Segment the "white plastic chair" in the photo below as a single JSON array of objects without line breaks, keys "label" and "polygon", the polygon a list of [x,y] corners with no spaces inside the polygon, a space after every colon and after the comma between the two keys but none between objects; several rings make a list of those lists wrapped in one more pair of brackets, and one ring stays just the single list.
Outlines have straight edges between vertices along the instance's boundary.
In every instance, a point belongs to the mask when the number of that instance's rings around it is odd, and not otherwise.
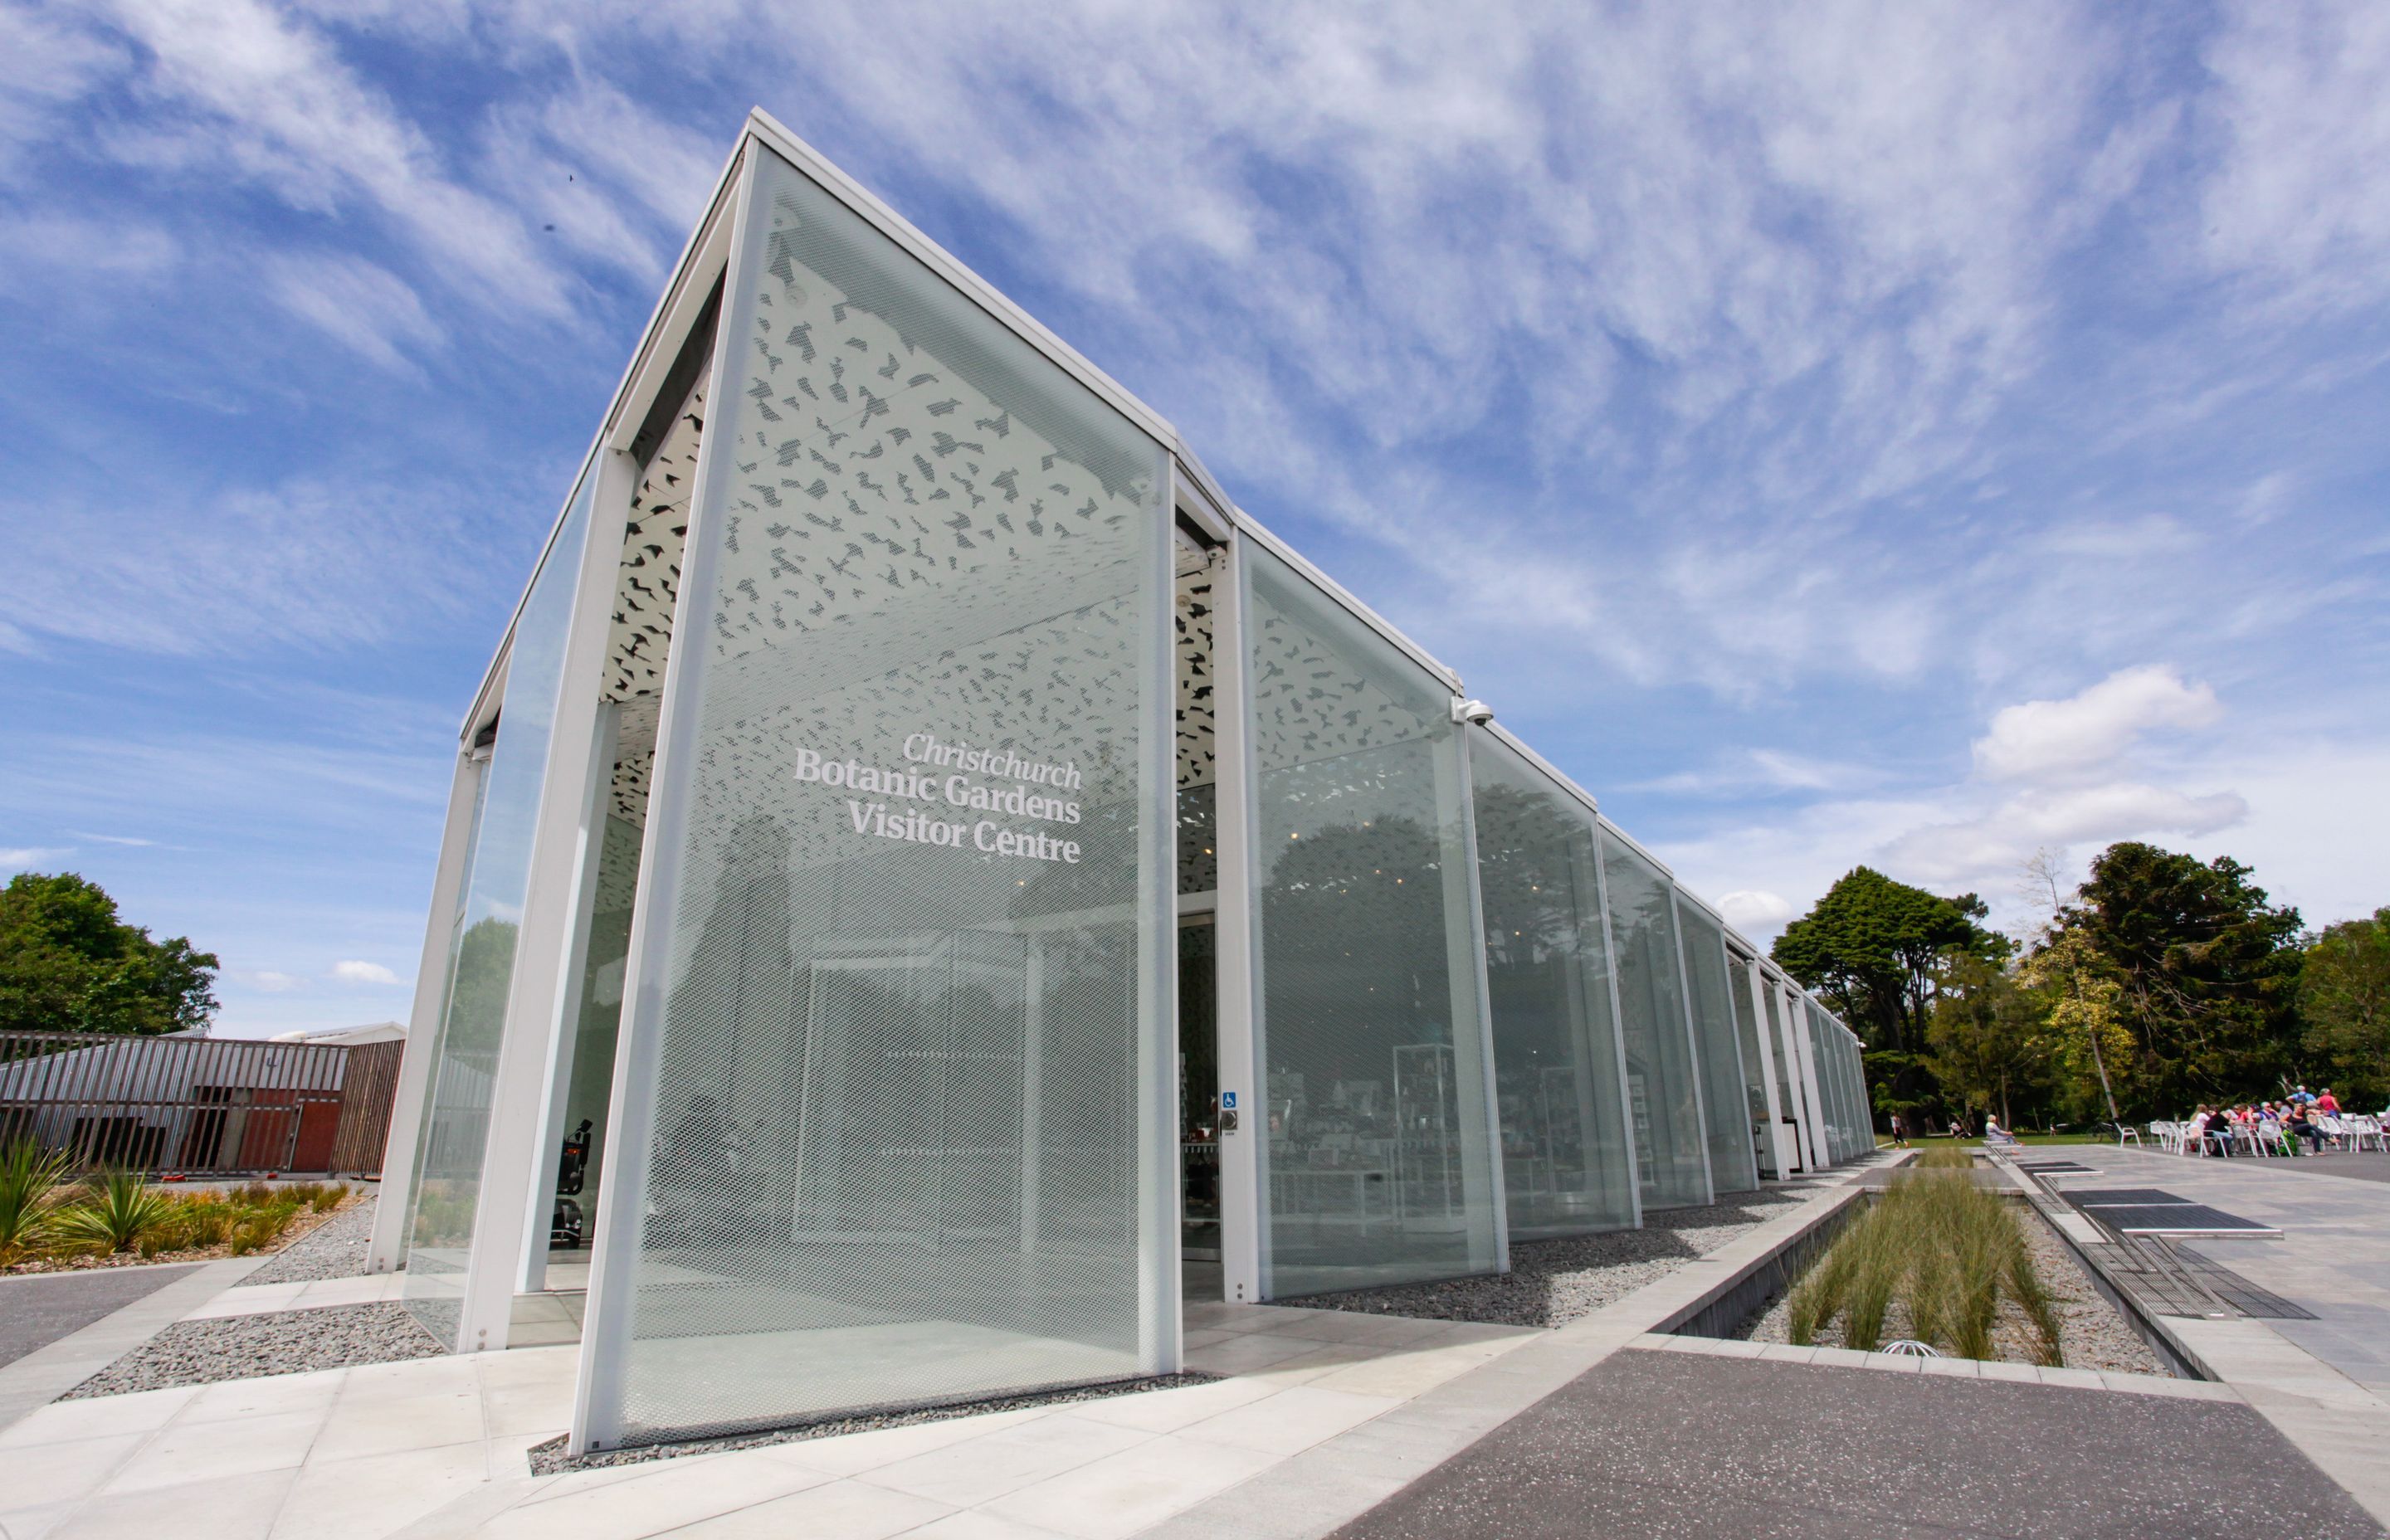
[{"label": "white plastic chair", "polygon": [[2117,1124],[2118,1134],[2118,1148],[2122,1149],[2128,1140],[2137,1148],[2142,1145],[2139,1130],[2133,1125],[2121,1123]]}]

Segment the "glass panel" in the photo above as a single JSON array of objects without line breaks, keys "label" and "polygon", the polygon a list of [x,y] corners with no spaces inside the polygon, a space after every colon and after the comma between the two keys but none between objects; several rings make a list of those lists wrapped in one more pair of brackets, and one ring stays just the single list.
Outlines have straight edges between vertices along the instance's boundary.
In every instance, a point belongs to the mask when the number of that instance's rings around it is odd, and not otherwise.
[{"label": "glass panel", "polygon": [[1218,1129],[1215,928],[1207,916],[1201,922],[1181,924],[1178,932],[1178,1063],[1182,1255],[1217,1261],[1221,1245],[1221,1168]]},{"label": "glass panel", "polygon": [[[549,1240],[551,1247],[581,1251],[595,1243],[594,1216],[602,1182],[602,1155],[609,1123],[613,1068],[642,836],[639,825],[610,814],[603,823],[594,898],[579,990],[580,1011],[570,1047],[572,1055],[562,1105],[557,1108],[552,1136],[562,1143]],[[572,1279],[551,1277],[549,1288],[566,1287]]]},{"label": "glass panel", "polygon": [[1741,1059],[1745,1102],[1753,1133],[1754,1160],[1773,1174],[1774,1153],[1767,1133],[1769,1123],[1767,1089],[1767,1058],[1761,1040],[1752,995],[1753,965],[1751,959],[1738,953],[1731,955],[1728,984]]},{"label": "glass panel", "polygon": [[1511,1237],[1571,1234],[1634,1226],[1638,1218],[1619,1047],[1600,894],[1595,815],[1490,732],[1472,730],[1469,735],[1507,1205]]},{"label": "glass panel", "polygon": [[1824,1139],[1829,1164],[1840,1164],[1844,1159],[1842,1133],[1829,1084],[1822,1013],[1815,1004],[1805,1000],[1803,1007],[1812,1065],[1822,1110]]},{"label": "glass panel", "polygon": [[1701,1089],[1713,1189],[1716,1192],[1754,1190],[1758,1180],[1737,1042],[1722,930],[1690,905],[1677,905],[1702,1080]]},{"label": "glass panel", "polygon": [[1780,1116],[1791,1123],[1795,1161],[1805,1166],[1809,1163],[1807,1153],[1800,1139],[1800,1125],[1809,1118],[1806,1107],[1799,1097],[1797,1061],[1791,1018],[1787,1014],[1783,989],[1778,980],[1769,976],[1764,980],[1763,998],[1773,1040],[1773,1072],[1777,1077]]},{"label": "glass panel", "polygon": [[1450,691],[1274,555],[1248,545],[1254,763],[1257,769],[1256,949],[1268,1135],[1266,1294],[1279,1298],[1353,1286],[1493,1271],[1498,1266],[1474,929],[1471,916],[1459,738],[1450,717]]},{"label": "glass panel", "polygon": [[1681,985],[1672,891],[1666,877],[1604,827],[1600,844],[1613,940],[1616,950],[1621,1024],[1643,1204],[1647,1208],[1705,1204],[1712,1200],[1688,1012]]},{"label": "glass panel", "polygon": [[629,1441],[780,1423],[857,1406],[947,1401],[1154,1371],[1174,1337],[1169,1001],[1171,703],[1160,686],[1168,637],[1166,458],[1150,438],[780,158],[760,148],[725,308],[724,383],[701,455],[659,781],[649,818],[655,930],[641,932],[639,1021],[660,1013],[642,1221],[627,1322],[593,1320]]},{"label": "glass panel", "polygon": [[465,891],[451,950],[423,1136],[418,1150],[403,1291],[406,1306],[437,1339],[456,1348],[465,1270],[473,1238],[486,1147],[490,1099],[515,969],[517,938],[529,879],[533,842],[563,670],[564,652],[595,490],[592,477],[575,496],[521,608],[511,635],[495,744],[482,783]]}]

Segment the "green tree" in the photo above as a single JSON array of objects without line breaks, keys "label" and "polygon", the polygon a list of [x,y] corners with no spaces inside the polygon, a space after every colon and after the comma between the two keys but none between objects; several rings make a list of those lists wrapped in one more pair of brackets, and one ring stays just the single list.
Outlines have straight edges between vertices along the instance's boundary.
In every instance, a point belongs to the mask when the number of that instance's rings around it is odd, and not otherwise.
[{"label": "green tree", "polygon": [[2103,1059],[2127,1117],[2171,1115],[2197,1103],[2272,1089],[2296,1064],[2300,919],[2295,908],[2273,905],[2244,866],[2226,856],[2208,862],[2129,841],[2113,845],[2093,861],[2088,880],[2057,918],[2049,946],[2075,940],[2089,954],[2069,971],[2083,979],[2114,982],[2113,1019],[2123,1055]]},{"label": "green tree", "polygon": [[1807,915],[1789,925],[1771,949],[1776,961],[1803,984],[1819,993],[1867,1044],[1870,1077],[1882,1088],[1873,1099],[1882,1110],[1914,1111],[1938,1100],[1928,1056],[1928,1033],[1945,966],[1960,955],[1998,964],[2008,956],[2012,943],[1979,924],[1987,908],[1974,893],[1944,898],[1860,866],[1837,881]]},{"label": "green tree", "polygon": [[2370,918],[2332,924],[2306,949],[2301,972],[2299,1009],[2306,1049],[2327,1066],[2330,1082],[2345,1105],[2390,1095],[2390,907],[2384,907]]},{"label": "green tree", "polygon": [[1959,952],[1945,964],[1937,982],[1935,1004],[1927,1029],[1927,1064],[1947,1099],[1970,1112],[1997,1112],[2004,1126],[2017,1127],[2019,1116],[2032,1118],[2045,1111],[2049,1097],[2047,1002],[2036,992],[2021,986],[2015,975],[1982,956]]},{"label": "green tree", "polygon": [[2113,970],[2081,933],[2060,934],[2032,955],[2020,972],[2023,983],[2039,996],[2046,1027],[2038,1047],[2071,1121],[2121,1118],[2118,1085],[2127,1084],[2135,1062],[2134,1041],[2120,1023],[2117,1005],[2122,987]]},{"label": "green tree", "polygon": [[122,922],[116,903],[99,886],[76,874],[22,873],[0,889],[0,1030],[98,1032],[135,1034],[158,1034],[204,1026],[218,1005],[212,987],[219,961],[213,954],[198,952],[186,937],[153,940],[148,930]]}]

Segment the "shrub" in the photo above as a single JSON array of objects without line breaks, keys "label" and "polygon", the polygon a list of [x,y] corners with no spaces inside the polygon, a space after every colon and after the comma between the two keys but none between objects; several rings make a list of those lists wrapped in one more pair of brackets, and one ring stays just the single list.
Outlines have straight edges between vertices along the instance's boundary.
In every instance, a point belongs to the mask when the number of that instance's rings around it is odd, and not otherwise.
[{"label": "shrub", "polygon": [[64,1152],[46,1151],[30,1137],[19,1137],[0,1150],[0,1266],[38,1247],[54,1232],[56,1217],[53,1201],[67,1167]]},{"label": "shrub", "polygon": [[65,1238],[118,1251],[132,1250],[145,1238],[171,1222],[178,1206],[172,1195],[147,1185],[137,1172],[110,1168],[98,1174],[83,1198],[66,1207],[58,1217],[58,1229]]},{"label": "shrub", "polygon": [[1965,1147],[1953,1145],[1934,1145],[1923,1149],[1911,1169],[1928,1170],[1938,1169],[1972,1169],[1973,1162],[1972,1150]]},{"label": "shrub", "polygon": [[329,1213],[340,1206],[349,1195],[350,1189],[345,1183],[339,1183],[323,1189],[313,1197],[312,1205],[317,1213]]}]

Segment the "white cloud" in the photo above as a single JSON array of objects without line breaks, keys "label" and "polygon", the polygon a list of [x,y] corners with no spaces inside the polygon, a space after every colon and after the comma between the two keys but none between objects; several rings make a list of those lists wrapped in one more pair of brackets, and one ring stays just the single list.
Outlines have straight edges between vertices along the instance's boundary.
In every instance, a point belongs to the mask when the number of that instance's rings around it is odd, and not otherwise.
[{"label": "white cloud", "polygon": [[121,0],[113,8],[118,21],[150,55],[142,87],[154,108],[141,124],[109,137],[107,146],[121,158],[184,174],[233,174],[257,183],[297,208],[328,214],[360,199],[381,213],[432,263],[451,275],[458,292],[487,306],[559,316],[569,308],[561,274],[536,252],[520,216],[452,177],[427,136],[344,60],[324,34],[251,0]]},{"label": "white cloud", "polygon": [[1757,890],[1739,890],[1723,894],[1717,901],[1718,909],[1731,924],[1747,935],[1771,933],[1780,928],[1797,913],[1790,902],[1775,892]]},{"label": "white cloud", "polygon": [[92,833],[77,830],[68,830],[74,838],[99,843],[128,847],[155,847],[158,842],[150,839]]},{"label": "white cloud", "polygon": [[336,962],[331,970],[332,979],[343,982],[377,985],[395,985],[402,982],[389,967],[368,961],[344,959]]},{"label": "white cloud", "polygon": [[2116,759],[2145,733],[2162,727],[2191,728],[2212,725],[2222,714],[2212,687],[2204,684],[2187,685],[2175,669],[2153,665],[2123,670],[2069,698],[2056,700],[2034,700],[2005,708],[1994,715],[1987,735],[1975,740],[1972,750],[1977,773],[1995,780],[2018,780],[2099,766]]},{"label": "white cloud", "polygon": [[71,853],[71,850],[62,848],[15,847],[0,849],[0,872],[12,873],[31,870]]},{"label": "white cloud", "polygon": [[273,970],[246,970],[233,975],[237,981],[263,992],[277,994],[289,992],[300,988],[305,981],[289,973]]},{"label": "white cloud", "polygon": [[386,368],[413,372],[404,349],[435,347],[444,340],[412,288],[382,267],[360,258],[335,253],[276,254],[263,263],[267,282],[276,300],[294,314]]},{"label": "white cloud", "polygon": [[2085,788],[2026,791],[2005,801],[1980,816],[1913,828],[1885,842],[1874,854],[1895,874],[1933,888],[1981,884],[1989,875],[2012,872],[2040,848],[2109,843],[2120,840],[2165,835],[2207,835],[2242,821],[2249,812],[2246,801],[2232,791],[2195,795],[2143,784],[2116,783]]}]

